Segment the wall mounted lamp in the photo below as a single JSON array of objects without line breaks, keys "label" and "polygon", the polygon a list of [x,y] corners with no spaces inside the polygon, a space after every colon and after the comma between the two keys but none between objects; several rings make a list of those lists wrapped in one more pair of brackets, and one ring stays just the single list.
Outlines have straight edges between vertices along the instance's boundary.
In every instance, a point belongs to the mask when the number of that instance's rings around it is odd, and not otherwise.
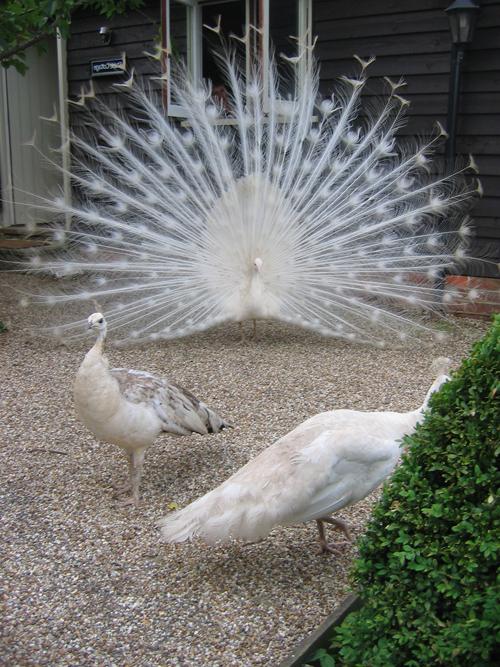
[{"label": "wall mounted lamp", "polygon": [[98,31],[100,36],[103,43],[107,46],[111,44],[112,36],[113,32],[112,29],[107,26],[101,26]]},{"label": "wall mounted lamp", "polygon": [[450,76],[450,88],[448,104],[447,125],[448,138],[446,145],[446,166],[448,173],[453,170],[454,166],[456,147],[456,129],[462,67],[466,47],[472,40],[480,7],[471,0],[456,0],[444,10],[448,16],[452,42]]}]

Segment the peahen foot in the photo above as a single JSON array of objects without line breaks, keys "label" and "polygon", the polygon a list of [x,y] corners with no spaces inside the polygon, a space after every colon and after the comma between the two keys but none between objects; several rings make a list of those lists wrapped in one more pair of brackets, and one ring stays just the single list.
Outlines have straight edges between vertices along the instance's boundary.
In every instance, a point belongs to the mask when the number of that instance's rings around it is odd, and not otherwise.
[{"label": "peahen foot", "polygon": [[113,486],[113,497],[117,498],[124,495],[125,494],[130,494],[132,489],[132,486],[130,480],[126,480],[128,481]]},{"label": "peahen foot", "polygon": [[353,538],[348,526],[346,522],[340,519],[336,519],[331,517],[321,517],[320,521],[327,523],[336,527],[343,532],[346,538],[349,542],[353,542]]},{"label": "peahen foot", "polygon": [[316,520],[319,534],[319,539],[320,547],[319,554],[330,553],[338,556],[343,553],[342,549],[343,543],[328,543],[326,539],[324,522],[335,526],[344,533],[349,542],[352,542],[352,537],[347,525],[345,522],[339,519],[335,519],[327,517]]},{"label": "peahen foot", "polygon": [[140,507],[141,503],[139,497],[137,497],[133,495],[129,495],[128,497],[122,498],[117,499],[117,503],[121,506],[123,507],[127,507],[132,505],[136,508]]}]

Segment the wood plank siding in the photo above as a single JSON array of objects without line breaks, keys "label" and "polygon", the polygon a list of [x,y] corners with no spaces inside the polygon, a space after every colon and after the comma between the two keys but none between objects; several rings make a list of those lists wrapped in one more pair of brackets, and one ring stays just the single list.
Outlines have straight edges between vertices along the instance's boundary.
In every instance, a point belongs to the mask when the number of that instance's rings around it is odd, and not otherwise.
[{"label": "wood plank siding", "polygon": [[[444,9],[451,3],[446,0],[342,0],[313,0],[313,33],[319,37],[316,52],[321,64],[321,86],[326,93],[339,75],[360,71],[351,55],[366,57],[374,55],[377,59],[368,70],[372,78],[367,87],[367,96],[378,97],[386,88],[382,77],[404,78],[407,84],[401,93],[411,102],[407,124],[399,134],[411,136],[431,133],[436,119],[446,127],[450,69],[450,31]],[[457,154],[474,154],[485,194],[473,207],[475,234],[471,254],[489,260],[492,264],[469,262],[463,271],[469,275],[500,276],[495,263],[500,260],[500,0],[480,0],[481,9],[472,45],[467,49],[463,71],[457,126]]]},{"label": "wood plank siding", "polygon": [[[402,135],[410,136],[430,134],[437,119],[446,127],[450,72],[450,31],[444,10],[452,0],[317,0],[313,0],[313,34],[318,36],[316,54],[321,64],[321,86],[325,92],[331,89],[337,76],[354,73],[357,69],[353,53],[363,57],[374,55],[378,58],[370,67],[371,78],[366,94],[375,98],[385,90],[383,76],[404,77],[407,83],[403,93],[411,103],[407,124],[401,131]],[[480,0],[481,9],[473,43],[467,50],[464,66],[457,129],[457,153],[462,154],[472,153],[477,161],[485,196],[477,202],[472,212],[475,229],[472,254],[490,260],[490,264],[469,262],[462,272],[469,275],[500,276],[496,264],[500,259],[500,0]],[[72,24],[72,36],[68,43],[68,73],[70,97],[78,97],[82,85],[88,85],[90,79],[89,64],[91,59],[126,53],[129,67],[134,67],[138,74],[146,76],[158,74],[160,64],[144,55],[159,38],[161,22],[160,0],[149,0],[141,10],[109,19],[80,13],[75,15]],[[113,107],[117,95],[112,86],[119,78],[94,79],[96,90]],[[109,46],[103,45],[97,30],[102,24],[113,28],[113,43]],[[71,106],[71,125],[77,129],[83,122],[78,107]]]},{"label": "wood plank siding", "polygon": [[[160,65],[158,61],[147,56],[144,52],[153,53],[154,45],[161,39],[161,6],[159,0],[146,2],[139,10],[111,18],[101,17],[86,11],[77,13],[72,17],[71,36],[67,44],[68,88],[69,99],[79,99],[82,88],[88,89],[91,80],[90,71],[91,60],[116,56],[126,53],[128,70],[134,69],[137,75],[147,78],[157,76],[160,72]],[[119,93],[113,85],[124,80],[126,76],[104,76],[93,78],[94,89],[101,99],[112,108],[118,107]],[[70,103],[70,124],[74,130],[83,125],[85,121],[82,109]],[[99,33],[99,26],[107,26],[113,30],[111,45],[105,46]],[[152,80],[151,85],[156,89],[160,85]]]}]

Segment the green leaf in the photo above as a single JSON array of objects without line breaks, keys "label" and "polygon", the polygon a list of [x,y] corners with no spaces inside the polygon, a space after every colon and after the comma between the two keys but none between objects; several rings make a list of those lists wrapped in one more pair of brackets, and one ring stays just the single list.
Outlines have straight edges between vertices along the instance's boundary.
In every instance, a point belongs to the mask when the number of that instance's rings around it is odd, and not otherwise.
[{"label": "green leaf", "polygon": [[317,650],[313,656],[313,660],[319,661],[321,667],[335,667],[335,660],[326,650],[321,648]]}]

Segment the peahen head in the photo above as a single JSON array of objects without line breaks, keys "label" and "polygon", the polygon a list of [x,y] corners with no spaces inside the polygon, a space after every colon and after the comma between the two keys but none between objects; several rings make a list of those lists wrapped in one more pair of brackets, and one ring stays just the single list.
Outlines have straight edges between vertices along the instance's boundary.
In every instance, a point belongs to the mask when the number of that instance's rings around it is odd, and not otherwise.
[{"label": "peahen head", "polygon": [[438,391],[442,385],[451,378],[448,374],[451,364],[451,360],[446,357],[439,357],[434,359],[431,366],[432,372],[437,376],[435,380],[428,391],[423,404],[420,410],[422,411],[426,409],[430,398],[434,392]]},{"label": "peahen head", "polygon": [[88,324],[88,328],[98,333],[98,337],[101,339],[105,338],[107,326],[106,321],[102,313],[97,312],[90,315],[87,320]]}]

